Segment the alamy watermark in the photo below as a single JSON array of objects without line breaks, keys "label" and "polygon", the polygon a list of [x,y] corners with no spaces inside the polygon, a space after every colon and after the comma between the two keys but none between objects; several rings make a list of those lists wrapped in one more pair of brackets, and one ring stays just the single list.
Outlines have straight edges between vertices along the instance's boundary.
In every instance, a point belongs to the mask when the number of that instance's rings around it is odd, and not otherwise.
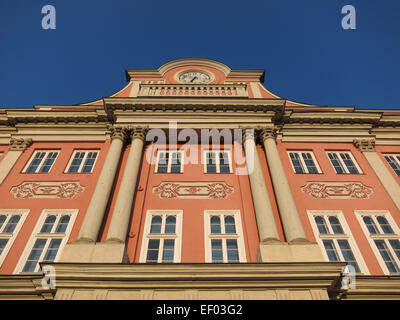
[{"label": "alamy watermark", "polygon": [[346,5],[342,7],[341,13],[346,15],[342,18],[341,24],[344,30],[353,29],[353,30],[356,29],[356,10],[354,6],[350,5]]},{"label": "alamy watermark", "polygon": [[342,269],[342,275],[343,277],[341,283],[341,289],[345,290],[352,289],[356,289],[356,271],[354,266],[349,264]]},{"label": "alamy watermark", "polygon": [[56,28],[56,10],[54,6],[50,5],[46,5],[42,7],[41,13],[46,15],[44,16],[43,16],[41,21],[41,25],[44,30],[49,30],[47,29],[55,30]]},{"label": "alamy watermark", "polygon": [[44,275],[41,282],[42,286],[43,289],[48,290],[52,289],[52,290],[56,289],[56,272],[54,267],[53,266],[45,265],[41,269],[44,274]]}]

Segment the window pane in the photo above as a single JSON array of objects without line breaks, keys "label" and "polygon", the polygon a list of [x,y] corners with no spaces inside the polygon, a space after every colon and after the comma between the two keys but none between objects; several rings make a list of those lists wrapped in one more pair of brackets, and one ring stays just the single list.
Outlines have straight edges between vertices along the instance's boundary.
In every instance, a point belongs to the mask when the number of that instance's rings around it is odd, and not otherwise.
[{"label": "window pane", "polygon": [[171,173],[180,173],[181,171],[181,153],[179,152],[175,152],[171,153],[171,158],[172,156],[171,163]]},{"label": "window pane", "polygon": [[226,242],[227,248],[227,252],[228,262],[239,262],[239,256],[238,251],[237,240],[235,239],[227,239]]},{"label": "window pane", "polygon": [[392,255],[387,246],[384,240],[374,240],[375,243],[381,255],[381,256],[385,263],[389,271],[389,272],[396,273],[400,272],[400,270]]},{"label": "window pane", "polygon": [[223,262],[222,244],[222,240],[220,239],[213,239],[211,240],[212,252],[212,262],[215,263]]},{"label": "window pane", "polygon": [[374,222],[371,217],[367,216],[365,216],[364,215],[363,220],[366,226],[370,233],[371,234],[378,234],[379,232]]},{"label": "window pane", "polygon": [[42,166],[39,171],[41,173],[47,173],[50,171],[51,167],[53,164],[58,154],[58,152],[49,152],[46,159],[44,161]]},{"label": "window pane", "polygon": [[98,153],[96,152],[89,152],[84,164],[83,169],[82,167],[82,172],[85,173],[90,173],[92,172],[93,166],[97,157]]},{"label": "window pane", "polygon": [[340,155],[350,174],[357,174],[359,173],[357,168],[353,162],[349,154],[347,153],[340,153]]},{"label": "window pane", "polygon": [[233,216],[225,216],[225,233],[236,233],[235,224],[235,220]]},{"label": "window pane", "polygon": [[146,262],[158,262],[159,247],[160,241],[159,239],[150,239],[148,243],[148,249]]},{"label": "window pane", "polygon": [[331,216],[330,215],[329,220],[330,223],[334,234],[343,234],[344,232],[339,221],[337,217],[333,216]]},{"label": "window pane", "polygon": [[3,231],[5,233],[13,233],[21,217],[20,215],[13,215],[9,220],[6,226]]},{"label": "window pane", "polygon": [[307,168],[309,174],[317,174],[318,172],[317,168],[316,167],[313,159],[311,153],[302,153],[302,156],[305,164]]},{"label": "window pane", "polygon": [[356,272],[360,272],[360,270],[355,258],[355,257],[347,240],[338,240],[338,243],[341,250],[343,256],[346,262],[354,267]]},{"label": "window pane", "polygon": [[154,216],[152,217],[151,228],[150,233],[157,233],[157,234],[161,233],[162,217],[160,216]]},{"label": "window pane", "polygon": [[394,251],[398,259],[400,260],[400,241],[396,239],[394,240],[389,240],[389,242],[392,247],[392,248]]},{"label": "window pane", "polygon": [[210,220],[211,224],[211,233],[214,234],[220,234],[221,232],[221,227],[220,218],[217,216],[211,216]]},{"label": "window pane", "polygon": [[8,241],[8,239],[0,239],[0,255],[1,255]]},{"label": "window pane", "polygon": [[328,156],[337,174],[341,174],[345,173],[345,171],[339,160],[339,159],[336,153],[328,153]]},{"label": "window pane", "polygon": [[6,215],[0,215],[0,231],[6,219]]},{"label": "window pane", "polygon": [[337,253],[336,249],[332,240],[323,240],[323,243],[328,257],[329,261],[339,261],[339,257]]},{"label": "window pane", "polygon": [[219,154],[219,158],[220,164],[219,162],[220,169],[220,173],[230,173],[229,159],[228,154],[227,152],[220,152]]},{"label": "window pane", "polygon": [[24,267],[22,272],[34,272],[37,265],[40,257],[47,241],[47,239],[37,239]]},{"label": "window pane", "polygon": [[26,171],[28,173],[35,173],[38,167],[42,161],[44,157],[46,154],[46,152],[37,152],[34,157]]},{"label": "window pane", "polygon": [[386,218],[383,216],[379,216],[378,215],[377,220],[382,229],[385,234],[393,234],[394,232]]},{"label": "window pane", "polygon": [[166,220],[165,233],[175,233],[176,219],[176,217],[174,216],[167,216]]},{"label": "window pane", "polygon": [[85,153],[83,152],[76,152],[74,156],[74,158],[68,171],[70,173],[77,173],[79,170],[79,168],[84,157]]},{"label": "window pane", "polygon": [[54,261],[61,243],[62,239],[55,239],[51,240],[50,244],[44,257],[43,261]]},{"label": "window pane", "polygon": [[58,233],[65,233],[66,230],[69,222],[70,220],[70,216],[66,215],[64,215],[60,220],[57,227],[55,232]]},{"label": "window pane", "polygon": [[167,152],[161,152],[159,158],[157,173],[167,173],[168,171],[168,161],[169,153]]},{"label": "window pane", "polygon": [[47,217],[43,225],[41,231],[40,229],[40,233],[51,233],[53,226],[56,220],[56,216],[55,215],[51,215]]},{"label": "window pane", "polygon": [[320,234],[329,234],[328,229],[326,225],[325,220],[323,217],[319,216],[315,216],[314,219],[316,223]]},{"label": "window pane", "polygon": [[299,155],[296,153],[289,153],[291,161],[293,165],[296,174],[297,173],[305,173],[305,170],[304,170],[302,165],[300,159]]},{"label": "window pane", "polygon": [[163,256],[162,261],[165,262],[173,262],[174,258],[174,244],[175,240],[173,239],[165,239],[164,241]]},{"label": "window pane", "polygon": [[396,162],[396,158],[393,156],[385,156],[385,158],[388,162],[389,164],[397,175],[398,176],[400,176],[400,163],[399,158],[400,156],[397,156],[397,160],[398,159]]},{"label": "window pane", "polygon": [[206,155],[206,161],[207,173],[215,173],[217,172],[216,167],[216,153],[214,152],[207,152]]}]

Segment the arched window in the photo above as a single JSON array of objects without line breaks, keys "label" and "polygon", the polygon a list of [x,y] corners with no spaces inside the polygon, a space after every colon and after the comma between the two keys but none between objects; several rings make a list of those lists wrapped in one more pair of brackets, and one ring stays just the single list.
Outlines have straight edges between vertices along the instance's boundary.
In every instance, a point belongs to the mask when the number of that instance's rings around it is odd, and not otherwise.
[{"label": "arched window", "polygon": [[211,216],[210,220],[211,224],[211,233],[215,233],[220,234],[221,232],[221,225],[220,218],[217,216]]},{"label": "arched window", "polygon": [[385,234],[393,234],[394,232],[386,218],[383,216],[377,216],[377,220],[382,229]]},{"label": "arched window", "polygon": [[51,215],[47,217],[40,232],[41,233],[51,233],[53,226],[56,220],[56,216],[55,215]]},{"label": "arched window", "polygon": [[176,217],[174,216],[167,216],[166,221],[165,229],[165,233],[175,233],[176,221]]},{"label": "arched window", "polygon": [[322,216],[315,216],[315,218],[314,218],[318,228],[320,234],[328,234],[328,230],[326,225],[325,220]]},{"label": "arched window", "polygon": [[69,222],[70,220],[70,216],[68,215],[64,215],[60,220],[56,229],[56,233],[65,233],[66,230]]},{"label": "arched window", "polygon": [[150,233],[161,233],[162,217],[157,215],[152,217],[151,226],[151,228]]},{"label": "arched window", "polygon": [[3,232],[6,233],[13,233],[13,232],[17,225],[21,217],[20,215],[15,215],[11,217],[6,226]]},{"label": "arched window", "polygon": [[371,235],[372,234],[377,234],[379,233],[377,228],[374,222],[371,217],[367,216],[365,216],[364,215],[363,220]]},{"label": "arched window", "polygon": [[344,232],[338,219],[336,216],[331,216],[330,215],[329,220],[330,223],[334,234],[343,234]]},{"label": "arched window", "polygon": [[227,215],[229,216],[225,216],[225,233],[236,233],[235,224],[235,220],[233,216]]}]

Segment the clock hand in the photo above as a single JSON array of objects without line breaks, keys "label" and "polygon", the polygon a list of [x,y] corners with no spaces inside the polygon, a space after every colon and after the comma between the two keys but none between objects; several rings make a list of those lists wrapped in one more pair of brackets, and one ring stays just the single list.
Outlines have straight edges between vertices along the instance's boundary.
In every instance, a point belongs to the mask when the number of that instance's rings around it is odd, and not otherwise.
[{"label": "clock hand", "polygon": [[193,82],[197,77],[196,75],[190,82]]}]

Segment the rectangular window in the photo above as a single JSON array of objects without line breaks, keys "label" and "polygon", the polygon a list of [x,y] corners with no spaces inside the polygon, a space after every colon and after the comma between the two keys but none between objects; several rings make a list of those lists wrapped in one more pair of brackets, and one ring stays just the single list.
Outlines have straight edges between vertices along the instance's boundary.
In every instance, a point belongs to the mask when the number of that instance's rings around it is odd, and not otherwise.
[{"label": "rectangular window", "polygon": [[388,211],[374,211],[367,210],[363,211],[356,211],[356,215],[363,230],[366,235],[382,269],[385,274],[396,273],[400,273],[400,230]]},{"label": "rectangular window", "polygon": [[386,154],[384,157],[396,174],[398,176],[400,176],[400,154]]},{"label": "rectangular window", "polygon": [[159,150],[157,156],[155,171],[157,173],[182,173],[183,171],[183,151],[165,151]]},{"label": "rectangular window", "polygon": [[217,150],[219,151],[213,150],[214,151],[209,150],[205,150],[204,153],[205,172],[208,173],[232,173],[232,166],[231,155],[230,151],[222,150]]},{"label": "rectangular window", "polygon": [[240,214],[240,211],[234,210],[205,210],[205,242],[206,254],[205,261],[213,263],[231,263],[246,262],[245,250],[242,229]]},{"label": "rectangular window", "polygon": [[347,262],[347,264],[353,266],[356,272],[361,272],[366,273],[367,269],[359,251],[355,243],[352,235],[343,216],[342,212],[338,211],[317,211],[311,210],[307,212],[316,238],[322,250],[327,261],[338,261]]},{"label": "rectangular window", "polygon": [[351,152],[341,151],[328,151],[327,154],[337,174],[358,174],[362,173],[362,172],[352,155]]},{"label": "rectangular window", "polygon": [[75,150],[70,160],[65,172],[70,173],[91,173],[93,170],[99,152],[94,150]]},{"label": "rectangular window", "polygon": [[182,211],[176,210],[150,210],[147,213],[142,244],[140,260],[141,263],[175,263],[180,262],[181,258]]},{"label": "rectangular window", "polygon": [[312,152],[308,151],[289,151],[288,153],[295,173],[300,174],[305,174],[303,173],[312,174],[316,174],[321,173],[321,171],[317,164],[317,163],[314,156]]},{"label": "rectangular window", "polygon": [[59,151],[49,150],[39,150],[34,152],[31,158],[27,164],[23,171],[23,173],[48,173],[53,165],[59,153]]},{"label": "rectangular window", "polygon": [[0,266],[1,266],[11,247],[29,211],[30,210],[8,209],[0,209]]},{"label": "rectangular window", "polygon": [[63,248],[68,239],[71,230],[78,210],[70,209],[63,210],[53,209],[43,210],[43,211],[38,221],[15,271],[25,273],[40,272],[40,267],[39,262],[52,262],[57,260],[61,254]]}]

